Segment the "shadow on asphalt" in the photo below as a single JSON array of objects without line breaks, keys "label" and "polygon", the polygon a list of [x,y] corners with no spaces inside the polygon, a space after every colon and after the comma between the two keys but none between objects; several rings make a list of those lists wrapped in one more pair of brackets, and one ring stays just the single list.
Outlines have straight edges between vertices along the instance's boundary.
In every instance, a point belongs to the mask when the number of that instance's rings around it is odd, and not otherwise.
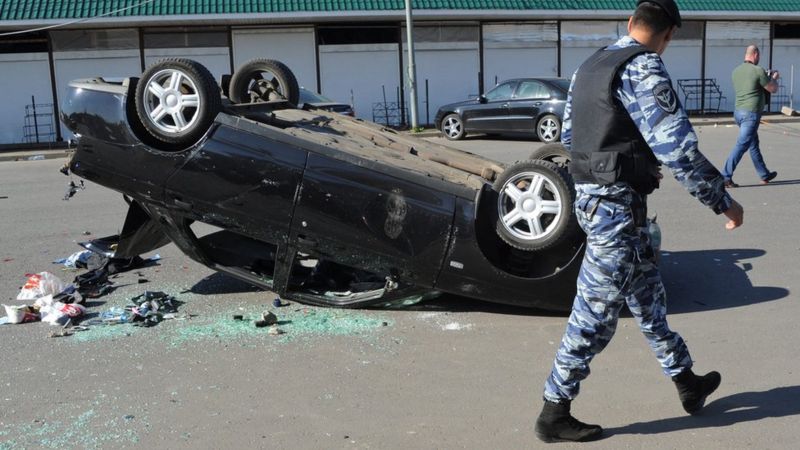
[{"label": "shadow on asphalt", "polygon": [[786,180],[782,180],[778,179],[778,180],[771,181],[767,184],[763,184],[759,183],[755,184],[740,184],[737,188],[733,188],[734,190],[738,189],[755,187],[762,188],[766,188],[772,186],[793,185],[800,184],[800,179]]},{"label": "shadow on asphalt", "polygon": [[204,295],[227,294],[236,293],[255,292],[261,289],[243,281],[220,272],[216,272],[202,279],[194,284],[189,290],[189,292],[200,295]]},{"label": "shadow on asphalt", "polygon": [[800,402],[796,402],[800,395],[800,386],[777,387],[768,391],[756,392],[743,392],[715,400],[707,405],[699,415],[676,417],[645,422],[638,422],[622,427],[605,429],[605,436],[628,434],[659,434],[683,430],[729,426],[739,423],[756,421],[768,418],[793,416],[800,414]]},{"label": "shadow on asphalt", "polygon": [[[708,311],[738,307],[782,299],[788,296],[789,290],[779,287],[753,286],[748,273],[753,267],[753,263],[767,252],[756,249],[727,249],[678,252],[663,252],[661,263],[661,272],[667,291],[668,313],[676,314]],[[509,305],[498,304],[450,294],[444,294],[439,297],[412,305],[388,308],[396,310],[419,311],[475,312],[509,315],[530,316],[568,317],[569,312],[555,312]],[[189,291],[202,295],[226,294],[244,292],[256,292],[261,289],[219,272],[208,276],[197,282]],[[621,316],[630,318],[630,314],[625,308]],[[573,300],[569,298],[564,302],[570,306]]]},{"label": "shadow on asphalt", "polygon": [[763,250],[753,249],[726,249],[682,252],[666,252],[662,254],[661,267],[661,274],[666,288],[668,309],[669,314],[687,313],[732,308],[782,299],[788,296],[789,291],[783,287],[753,286],[748,274],[753,268],[753,264],[767,252]]}]

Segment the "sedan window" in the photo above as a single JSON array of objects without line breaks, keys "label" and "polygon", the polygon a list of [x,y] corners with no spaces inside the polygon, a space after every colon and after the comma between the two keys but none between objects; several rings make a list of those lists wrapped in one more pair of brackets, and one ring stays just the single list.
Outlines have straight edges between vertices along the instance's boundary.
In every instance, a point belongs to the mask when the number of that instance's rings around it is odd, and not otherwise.
[{"label": "sedan window", "polygon": [[510,99],[514,90],[515,82],[506,82],[497,86],[485,94],[485,98],[489,101],[498,101]]},{"label": "sedan window", "polygon": [[550,90],[542,83],[535,81],[522,81],[520,84],[514,97],[518,99],[537,99],[550,98],[551,96]]}]

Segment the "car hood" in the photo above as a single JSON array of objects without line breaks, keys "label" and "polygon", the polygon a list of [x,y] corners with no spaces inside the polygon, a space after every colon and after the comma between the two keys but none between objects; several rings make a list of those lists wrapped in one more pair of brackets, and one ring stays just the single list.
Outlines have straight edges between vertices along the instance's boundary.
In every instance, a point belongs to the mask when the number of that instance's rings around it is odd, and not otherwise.
[{"label": "car hood", "polygon": [[452,103],[444,105],[439,108],[441,112],[441,110],[453,110],[463,106],[474,105],[480,103],[476,100],[472,99],[473,100],[468,100],[457,102]]}]

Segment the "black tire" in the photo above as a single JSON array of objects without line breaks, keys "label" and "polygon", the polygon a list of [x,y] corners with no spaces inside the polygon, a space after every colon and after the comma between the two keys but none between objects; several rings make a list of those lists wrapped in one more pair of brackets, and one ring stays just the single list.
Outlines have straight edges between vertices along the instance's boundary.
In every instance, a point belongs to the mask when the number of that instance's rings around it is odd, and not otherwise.
[{"label": "black tire", "polygon": [[539,160],[524,160],[516,163],[506,169],[494,182],[493,188],[497,194],[497,205],[492,209],[496,232],[500,238],[514,248],[527,251],[538,251],[550,248],[572,238],[579,229],[573,209],[575,194],[574,188],[565,169],[547,161]]},{"label": "black tire", "polygon": [[176,58],[160,60],[147,68],[136,85],[135,98],[135,108],[138,119],[145,130],[167,149],[186,148],[198,141],[207,131],[221,109],[220,89],[211,73],[200,63],[189,59]]},{"label": "black tire", "polygon": [[461,139],[466,136],[466,131],[461,117],[457,113],[452,113],[445,116],[442,121],[440,126],[440,130],[447,139],[456,141]]},{"label": "black tire", "polygon": [[552,143],[550,144],[546,144],[538,148],[531,153],[529,159],[534,160],[545,160],[556,164],[561,167],[568,167],[571,157],[565,146],[559,143]]},{"label": "black tire", "polygon": [[553,143],[559,141],[561,134],[561,121],[556,115],[548,114],[540,118],[536,126],[537,135],[540,141],[544,143]]},{"label": "black tire", "polygon": [[231,77],[229,89],[229,99],[235,103],[253,103],[284,99],[296,106],[299,101],[300,89],[296,78],[292,71],[284,64],[276,60],[262,59],[253,59],[240,66]]}]

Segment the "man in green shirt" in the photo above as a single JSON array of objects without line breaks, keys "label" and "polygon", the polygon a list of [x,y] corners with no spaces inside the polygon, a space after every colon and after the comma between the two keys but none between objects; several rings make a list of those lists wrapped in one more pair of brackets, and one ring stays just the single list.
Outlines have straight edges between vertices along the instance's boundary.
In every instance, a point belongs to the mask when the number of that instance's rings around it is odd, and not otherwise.
[{"label": "man in green shirt", "polygon": [[765,105],[766,92],[775,93],[778,89],[777,80],[781,77],[776,70],[769,74],[762,68],[758,64],[760,57],[758,46],[750,45],[746,50],[744,63],[737,67],[732,74],[733,85],[736,93],[736,99],[734,117],[740,129],[738,139],[727,160],[722,171],[725,182],[725,186],[730,188],[739,186],[731,180],[736,167],[746,151],[749,151],[754,166],[761,180],[761,184],[766,184],[777,176],[777,172],[767,170],[760,149],[758,131],[761,115]]}]

